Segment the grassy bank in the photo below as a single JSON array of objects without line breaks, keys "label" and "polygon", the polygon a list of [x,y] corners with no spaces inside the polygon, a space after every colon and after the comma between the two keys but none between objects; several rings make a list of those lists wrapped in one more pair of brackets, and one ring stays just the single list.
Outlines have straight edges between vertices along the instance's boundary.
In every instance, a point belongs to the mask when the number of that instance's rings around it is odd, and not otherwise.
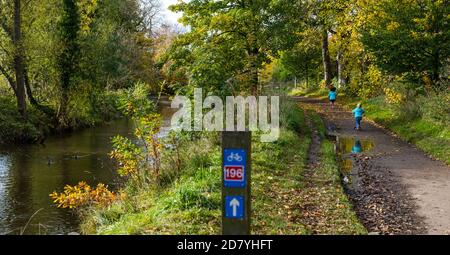
[{"label": "grassy bank", "polygon": [[[304,188],[300,190],[300,195],[303,199],[302,207],[302,221],[305,223],[310,234],[367,234],[366,230],[357,217],[342,185],[341,173],[336,160],[336,156],[334,148],[334,143],[326,138],[326,128],[325,124],[319,115],[311,110],[307,110],[307,115],[314,130],[320,141],[316,144],[319,154],[318,159],[312,161],[307,169],[303,174],[303,178],[306,184]],[[317,156],[311,155],[312,159]]]},{"label": "grassy bank", "polygon": [[323,139],[320,150],[321,155],[320,160],[320,165],[307,175],[310,183],[307,188],[303,190],[303,197],[310,201],[307,205],[304,220],[308,226],[310,233],[315,234],[367,234],[366,230],[357,217],[350,202],[349,201],[342,186],[342,182],[340,172],[337,165],[333,142]]},{"label": "grassy bank", "polygon": [[[448,119],[450,112],[450,106],[449,96],[442,95],[426,98],[420,97],[412,101],[401,104],[391,104],[387,102],[384,96],[381,96],[369,99],[362,99],[349,97],[342,93],[339,93],[338,104],[343,105],[345,109],[350,110],[354,108],[358,102],[362,102],[368,118],[388,129],[396,134],[402,139],[415,145],[431,156],[444,162],[450,164],[450,127]],[[313,97],[327,99],[327,91],[319,90],[308,92],[298,90],[293,91],[291,95]]]},{"label": "grassy bank", "polygon": [[[274,143],[261,143],[257,134],[253,135],[253,164],[252,195],[253,205],[252,234],[296,234],[331,233],[360,234],[364,232],[355,216],[340,184],[339,174],[331,144],[323,143],[322,157],[323,165],[317,176],[311,179],[305,174],[307,157],[311,140],[310,131],[307,127],[304,114],[297,105],[291,102],[283,106],[282,115],[282,129],[280,139]],[[106,208],[90,208],[85,215],[81,231],[86,234],[220,234],[221,206],[221,164],[218,134],[209,134],[189,142],[181,148],[181,156],[184,162],[179,176],[167,181],[161,186],[146,185],[142,187],[134,187],[129,185],[125,186],[126,198]],[[316,204],[321,207],[327,224],[313,226],[309,224],[310,218],[305,218],[305,213],[310,213],[309,204]]]}]

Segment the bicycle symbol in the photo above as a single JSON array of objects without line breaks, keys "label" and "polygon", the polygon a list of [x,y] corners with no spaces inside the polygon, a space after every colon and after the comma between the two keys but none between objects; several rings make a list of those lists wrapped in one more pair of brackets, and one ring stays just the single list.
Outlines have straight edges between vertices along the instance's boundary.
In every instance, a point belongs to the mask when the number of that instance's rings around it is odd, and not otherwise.
[{"label": "bicycle symbol", "polygon": [[238,154],[240,153],[230,153],[232,154],[228,156],[227,159],[228,161],[232,161],[234,160],[238,162],[239,162],[243,161],[243,157]]}]

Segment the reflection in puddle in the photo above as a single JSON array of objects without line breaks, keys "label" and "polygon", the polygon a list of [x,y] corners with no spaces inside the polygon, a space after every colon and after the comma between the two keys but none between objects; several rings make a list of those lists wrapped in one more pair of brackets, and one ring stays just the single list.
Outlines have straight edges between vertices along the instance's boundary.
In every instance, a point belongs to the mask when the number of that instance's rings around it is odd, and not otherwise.
[{"label": "reflection in puddle", "polygon": [[342,172],[342,174],[346,175],[350,175],[352,171],[353,167],[353,163],[352,159],[348,158],[344,159],[341,159],[340,162],[340,168]]},{"label": "reflection in puddle", "polygon": [[369,139],[361,139],[353,137],[338,137],[337,140],[337,152],[340,154],[346,154],[353,153],[357,154],[366,151],[366,152],[371,150],[375,147],[373,140]]},{"label": "reflection in puddle", "polygon": [[375,145],[372,139],[362,139],[355,137],[337,137],[336,144],[336,151],[339,156],[339,163],[341,172],[344,178],[343,180],[348,187],[352,187],[354,182],[353,178],[355,174],[353,170],[353,159],[351,155],[359,154],[365,152],[371,151]]},{"label": "reflection in puddle", "polygon": [[352,149],[352,153],[357,154],[361,153],[362,151],[363,153],[363,148],[360,140],[356,140],[354,145]]}]

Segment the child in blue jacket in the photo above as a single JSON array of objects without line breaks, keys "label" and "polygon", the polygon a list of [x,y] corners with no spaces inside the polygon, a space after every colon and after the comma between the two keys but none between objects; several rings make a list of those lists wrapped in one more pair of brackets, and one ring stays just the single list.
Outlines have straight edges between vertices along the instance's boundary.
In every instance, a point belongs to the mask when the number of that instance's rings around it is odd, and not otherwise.
[{"label": "child in blue jacket", "polygon": [[361,131],[361,123],[364,113],[365,115],[365,111],[362,107],[362,104],[360,103],[358,103],[357,108],[355,108],[352,112],[354,115],[356,123],[356,125],[355,129],[359,131],[360,129]]},{"label": "child in blue jacket", "polygon": [[330,101],[331,108],[334,109],[335,102],[337,98],[337,94],[336,89],[334,86],[333,88],[331,88],[328,96]]}]

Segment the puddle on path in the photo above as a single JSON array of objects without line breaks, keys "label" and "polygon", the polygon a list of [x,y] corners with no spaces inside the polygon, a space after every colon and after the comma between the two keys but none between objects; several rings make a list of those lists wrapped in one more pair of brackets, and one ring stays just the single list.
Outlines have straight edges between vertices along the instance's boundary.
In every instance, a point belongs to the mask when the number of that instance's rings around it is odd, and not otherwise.
[{"label": "puddle on path", "polygon": [[349,158],[345,158],[347,159],[341,159],[340,162],[340,167],[342,174],[346,176],[351,174],[352,173],[353,165],[353,160]]},{"label": "puddle on path", "polygon": [[344,177],[344,182],[347,186],[351,187],[354,181],[353,175],[357,174],[353,172],[353,159],[352,155],[360,154],[364,152],[368,152],[372,150],[375,146],[374,140],[368,139],[361,139],[357,137],[337,137],[336,142],[336,151],[339,157],[339,165],[341,172]]},{"label": "puddle on path", "polygon": [[338,137],[336,143],[337,141],[337,153],[343,155],[351,153],[354,154],[359,154],[359,153],[371,151],[375,146],[374,140],[370,139],[362,139],[355,137]]}]

